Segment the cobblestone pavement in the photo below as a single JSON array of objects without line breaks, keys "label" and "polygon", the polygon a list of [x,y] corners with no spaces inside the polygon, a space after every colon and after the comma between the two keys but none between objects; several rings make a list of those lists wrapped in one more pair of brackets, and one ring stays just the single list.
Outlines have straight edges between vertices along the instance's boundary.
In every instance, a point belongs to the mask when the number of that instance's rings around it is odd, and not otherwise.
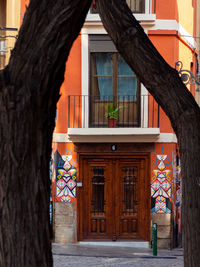
[{"label": "cobblestone pavement", "polygon": [[73,244],[64,245],[53,243],[53,251],[54,267],[87,267],[106,266],[104,267],[113,266],[124,266],[131,267],[129,266],[140,267],[183,267],[183,253],[182,249],[168,250],[158,250],[158,256],[152,256],[152,250],[146,248],[114,247],[96,246]]}]

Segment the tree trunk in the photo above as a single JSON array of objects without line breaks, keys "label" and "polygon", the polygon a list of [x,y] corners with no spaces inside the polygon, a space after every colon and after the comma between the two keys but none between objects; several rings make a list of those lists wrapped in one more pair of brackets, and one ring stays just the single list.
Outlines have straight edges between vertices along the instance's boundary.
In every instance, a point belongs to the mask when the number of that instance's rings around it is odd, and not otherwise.
[{"label": "tree trunk", "polygon": [[27,10],[19,35],[8,65],[0,74],[0,175],[0,266],[5,267],[52,266],[51,243],[49,229],[49,201],[50,195],[49,164],[51,149],[52,135],[55,123],[56,104],[59,98],[59,90],[64,78],[65,65],[72,43],[78,35],[83,24],[92,0],[32,0]]},{"label": "tree trunk", "polygon": [[184,249],[184,256],[185,266],[198,266],[200,261],[200,169],[200,110],[192,95],[182,82],[176,70],[170,67],[158,52],[149,39],[140,25],[133,16],[130,10],[126,4],[125,0],[97,0],[96,2],[103,24],[116,46],[118,50],[129,65],[137,75],[140,80],[156,100],[168,116],[171,122],[173,128],[177,136],[181,157],[183,192],[183,227]]},{"label": "tree trunk", "polygon": [[200,197],[200,130],[200,115],[196,112],[192,114],[186,114],[182,116],[179,120],[177,133],[180,151],[181,159],[182,186],[182,201],[183,207],[182,211],[183,217],[183,228],[184,262],[184,267],[190,267],[198,266],[200,261]]}]

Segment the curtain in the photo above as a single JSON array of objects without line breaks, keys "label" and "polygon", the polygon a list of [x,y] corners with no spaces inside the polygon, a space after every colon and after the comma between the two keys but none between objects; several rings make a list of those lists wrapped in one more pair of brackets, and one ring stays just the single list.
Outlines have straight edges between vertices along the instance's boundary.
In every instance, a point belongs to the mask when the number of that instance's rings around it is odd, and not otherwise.
[{"label": "curtain", "polygon": [[137,79],[135,74],[123,59],[119,54],[118,56],[118,97],[119,99],[132,100],[136,100],[137,98]]},{"label": "curtain", "polygon": [[96,53],[95,55],[96,67],[97,73],[98,87],[101,101],[102,100],[107,100],[112,99],[113,92],[112,83],[113,83],[112,78],[113,68],[112,57],[112,53]]}]

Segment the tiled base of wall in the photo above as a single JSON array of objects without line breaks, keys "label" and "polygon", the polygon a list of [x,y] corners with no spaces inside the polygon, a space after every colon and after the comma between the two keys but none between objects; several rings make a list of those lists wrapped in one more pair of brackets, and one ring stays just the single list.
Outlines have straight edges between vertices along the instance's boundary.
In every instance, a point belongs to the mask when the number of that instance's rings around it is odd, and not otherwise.
[{"label": "tiled base of wall", "polygon": [[[76,233],[75,226],[76,228],[75,208],[75,204],[71,203],[55,202],[54,205],[54,239],[56,243],[74,243],[74,242],[76,238],[75,233]],[[153,222],[157,223],[157,244],[158,248],[167,248],[169,249],[171,244],[170,240],[171,234],[171,214],[160,214],[154,213],[152,217]]]},{"label": "tiled base of wall", "polygon": [[54,226],[55,224],[54,231],[54,238],[56,243],[74,243],[75,237],[75,210],[74,203],[55,202],[54,205]]},{"label": "tiled base of wall", "polygon": [[157,223],[157,246],[158,248],[169,249],[171,244],[170,240],[171,234],[171,214],[160,214],[154,213],[153,216],[152,221],[153,219],[153,223]]}]

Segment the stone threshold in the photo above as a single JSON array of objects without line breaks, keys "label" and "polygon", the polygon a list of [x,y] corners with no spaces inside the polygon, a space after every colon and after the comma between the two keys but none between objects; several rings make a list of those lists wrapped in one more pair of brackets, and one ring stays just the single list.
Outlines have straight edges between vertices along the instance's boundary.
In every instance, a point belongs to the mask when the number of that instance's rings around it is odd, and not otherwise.
[{"label": "stone threshold", "polygon": [[76,244],[83,245],[100,246],[105,246],[120,247],[124,247],[145,248],[150,248],[150,245],[148,241],[133,241],[129,242],[125,241],[93,241],[80,241]]}]

